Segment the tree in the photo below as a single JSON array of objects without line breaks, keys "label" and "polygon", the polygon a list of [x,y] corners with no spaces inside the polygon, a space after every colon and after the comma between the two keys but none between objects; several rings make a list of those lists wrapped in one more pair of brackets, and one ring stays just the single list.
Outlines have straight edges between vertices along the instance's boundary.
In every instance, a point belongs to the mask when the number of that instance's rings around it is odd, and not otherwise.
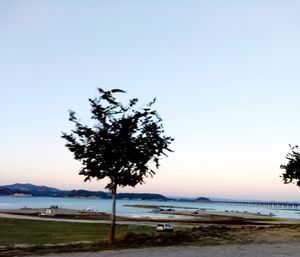
[{"label": "tree", "polygon": [[289,183],[295,182],[298,187],[300,187],[300,149],[298,146],[298,145],[293,146],[289,145],[291,150],[291,152],[286,155],[286,159],[288,160],[288,163],[284,165],[281,165],[280,168],[285,170],[281,177],[283,178],[284,183],[288,184]]},{"label": "tree", "polygon": [[93,126],[84,125],[78,119],[75,112],[69,110],[69,120],[74,123],[75,127],[69,134],[63,132],[62,136],[66,141],[65,146],[74,154],[74,158],[82,162],[82,167],[79,174],[85,176],[85,182],[94,178],[98,180],[108,178],[109,182],[106,187],[111,191],[112,197],[112,209],[110,231],[110,244],[114,242],[115,238],[116,196],[118,187],[132,186],[133,187],[139,184],[143,184],[145,177],[150,176],[152,177],[155,173],[154,168],[158,168],[160,164],[160,157],[163,155],[167,156],[165,151],[170,151],[169,146],[174,139],[164,135],[162,120],[156,111],[151,109],[155,99],[145,106],[137,108],[138,99],[135,98],[130,100],[128,106],[125,106],[115,98],[115,93],[125,93],[125,91],[118,89],[113,89],[108,91],[98,88],[100,97],[93,99],[89,99],[91,106],[91,118],[94,122]]}]

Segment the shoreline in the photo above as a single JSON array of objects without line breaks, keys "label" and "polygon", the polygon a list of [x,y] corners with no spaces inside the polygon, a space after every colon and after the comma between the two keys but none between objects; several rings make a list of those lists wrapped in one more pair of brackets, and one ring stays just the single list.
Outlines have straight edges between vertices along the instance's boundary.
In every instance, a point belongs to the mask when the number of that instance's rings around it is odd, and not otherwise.
[{"label": "shoreline", "polygon": [[[157,216],[150,213],[145,215],[136,215],[132,216],[128,215],[117,215],[116,221],[123,224],[154,224],[163,222],[172,223],[179,225],[197,226],[201,225],[210,224],[237,225],[262,225],[285,224],[300,224],[300,220],[294,219],[280,218],[267,215],[250,213],[238,212],[206,211],[200,211],[196,213],[194,211],[184,210],[172,210],[170,211],[162,211]],[[58,208],[22,208],[20,209],[0,209],[0,217],[41,220],[69,221],[72,222],[95,222],[110,223],[110,214],[99,212],[74,209]]]},{"label": "shoreline", "polygon": [[[265,206],[257,206],[255,207],[250,205],[214,204],[203,203],[181,202],[176,202],[146,201],[142,200],[138,201],[134,200],[117,200],[117,210],[120,215],[129,215],[133,216],[137,215],[142,216],[152,216],[152,214],[158,212],[160,208],[173,208],[177,210],[187,210],[196,211],[201,210],[222,212],[224,215],[226,211],[231,213],[236,212],[242,212],[255,214],[269,215],[270,212],[278,217],[300,219],[300,210],[292,209],[286,209],[268,208]],[[42,208],[50,206],[54,204],[55,205],[66,208],[82,209],[87,208],[108,213],[111,213],[111,200],[97,199],[60,198],[44,197],[28,198],[24,197],[5,197],[0,202],[0,209],[7,209],[28,207],[31,208]]]}]

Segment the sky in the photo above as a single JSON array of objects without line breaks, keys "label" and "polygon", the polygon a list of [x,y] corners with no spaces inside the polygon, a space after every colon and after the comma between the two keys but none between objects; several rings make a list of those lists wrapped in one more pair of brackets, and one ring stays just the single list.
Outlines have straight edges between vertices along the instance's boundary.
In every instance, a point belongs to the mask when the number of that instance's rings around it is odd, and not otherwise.
[{"label": "sky", "polygon": [[68,119],[68,109],[74,110],[83,121],[89,122],[90,110],[88,99],[97,97],[97,88],[111,89],[120,88],[128,91],[122,101],[135,97],[139,98],[141,104],[149,102],[154,97],[158,97],[155,106],[163,120],[166,135],[176,138],[170,147],[175,151],[161,161],[161,166],[153,178],[148,178],[144,185],[122,188],[121,192],[138,192],[161,193],[165,195],[196,197],[200,196],[245,199],[295,201],[299,200],[300,190],[295,184],[284,185],[281,178],[280,164],[286,163],[285,155],[289,152],[289,144],[300,144],[299,96],[300,92],[300,1],[288,0],[255,0],[251,1],[195,0],[180,1],[176,0],[90,0],[86,1],[56,0],[0,0],[0,161],[0,184],[30,183],[68,189],[104,190],[107,181],[83,182],[84,177],[77,175],[81,166],[65,146],[61,137],[62,131],[68,132],[73,128]]}]

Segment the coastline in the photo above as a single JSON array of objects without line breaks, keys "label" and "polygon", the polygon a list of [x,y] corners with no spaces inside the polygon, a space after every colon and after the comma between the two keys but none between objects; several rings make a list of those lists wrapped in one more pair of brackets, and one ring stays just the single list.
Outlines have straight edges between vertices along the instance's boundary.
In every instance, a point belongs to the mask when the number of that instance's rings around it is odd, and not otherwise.
[{"label": "coastline", "polygon": [[[234,212],[241,213],[251,213],[259,215],[257,216],[273,214],[277,217],[300,219],[300,211],[298,210],[268,208],[264,206],[258,206],[256,207],[244,205],[219,204],[205,203],[182,202],[166,201],[126,200],[117,200],[117,213],[122,216],[156,216],[160,215],[152,210],[162,208],[167,209],[167,207],[172,209],[173,208],[177,211],[183,210],[192,211],[198,211],[203,212],[201,210],[221,212],[225,215],[226,211],[231,213],[233,215]],[[0,209],[18,209],[26,207],[31,208],[45,208],[52,205],[70,209],[79,209],[77,210],[89,209],[109,213],[111,212],[111,200],[107,199],[93,199],[89,198],[85,199],[76,198],[42,197],[0,197]]]},{"label": "coastline", "polygon": [[[299,220],[295,219],[279,218],[267,215],[245,212],[237,212],[229,211],[225,212],[212,210],[204,210],[195,212],[194,210],[188,210],[184,207],[180,207],[184,210],[177,210],[172,209],[165,211],[161,211],[159,215],[117,215],[117,221],[123,224],[130,223],[155,225],[158,222],[171,222],[175,224],[182,225],[195,226],[203,224],[215,224],[238,225],[265,225],[277,223],[284,224],[289,223],[300,224]],[[83,222],[110,222],[110,214],[106,213],[89,210],[84,210],[61,208],[22,208],[18,209],[0,209],[0,217],[7,217],[23,219],[54,220],[58,221]],[[150,208],[150,206],[145,207],[142,205],[138,208]]]}]

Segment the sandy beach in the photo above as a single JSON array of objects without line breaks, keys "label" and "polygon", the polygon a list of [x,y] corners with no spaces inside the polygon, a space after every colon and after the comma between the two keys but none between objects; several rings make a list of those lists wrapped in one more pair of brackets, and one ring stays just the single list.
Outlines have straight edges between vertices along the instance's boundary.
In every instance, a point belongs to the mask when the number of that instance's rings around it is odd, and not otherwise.
[{"label": "sandy beach", "polygon": [[[117,221],[121,224],[132,223],[153,225],[159,222],[171,222],[179,225],[194,226],[202,224],[216,224],[239,225],[261,224],[266,223],[270,224],[273,220],[273,216],[259,215],[252,213],[207,211],[203,211],[196,214],[192,211],[177,211],[162,212],[165,216],[150,217],[144,216],[139,217],[125,216],[117,216]],[[75,222],[110,222],[110,215],[105,213],[101,213],[64,208],[52,209],[50,215],[42,215],[50,208],[24,208],[20,209],[0,209],[0,217],[25,219],[40,220],[53,220]],[[286,222],[291,223],[295,221],[297,224],[298,220],[288,219],[280,219],[281,224]]]}]

